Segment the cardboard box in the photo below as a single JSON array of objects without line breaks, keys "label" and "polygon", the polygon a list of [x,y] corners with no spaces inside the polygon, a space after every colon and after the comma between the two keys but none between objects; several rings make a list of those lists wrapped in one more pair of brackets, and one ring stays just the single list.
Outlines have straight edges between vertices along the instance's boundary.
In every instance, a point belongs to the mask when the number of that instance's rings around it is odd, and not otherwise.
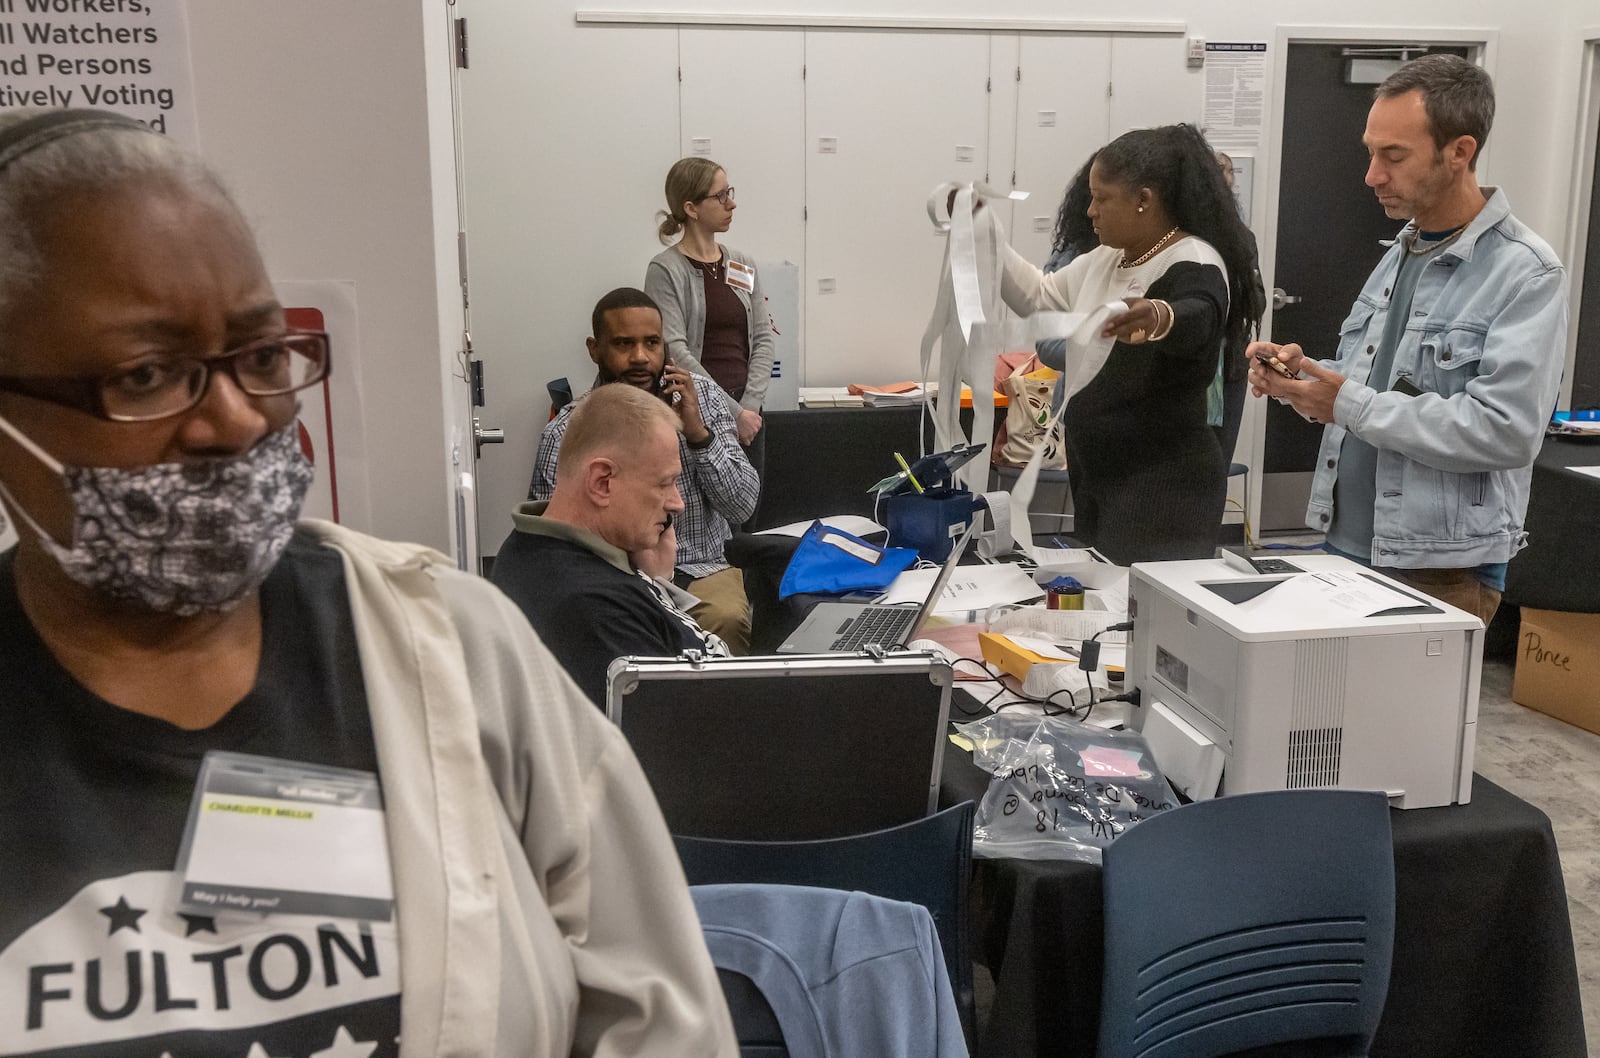
[{"label": "cardboard box", "polygon": [[1522,608],[1512,700],[1592,732],[1600,733],[1600,614],[1585,614]]}]

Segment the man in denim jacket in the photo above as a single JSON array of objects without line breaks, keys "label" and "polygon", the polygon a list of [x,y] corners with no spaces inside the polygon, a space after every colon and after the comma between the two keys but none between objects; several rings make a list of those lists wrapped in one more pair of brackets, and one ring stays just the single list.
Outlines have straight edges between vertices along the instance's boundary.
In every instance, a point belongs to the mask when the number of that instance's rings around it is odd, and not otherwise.
[{"label": "man in denim jacket", "polygon": [[1507,561],[1527,542],[1523,525],[1534,458],[1557,397],[1567,340],[1566,271],[1547,244],[1512,216],[1504,191],[1478,185],[1474,168],[1495,112],[1492,82],[1481,69],[1454,55],[1431,55],[1409,62],[1379,86],[1363,138],[1371,158],[1366,178],[1390,218],[1410,220],[1367,282],[1343,326],[1336,358],[1328,363],[1305,358],[1299,346],[1257,342],[1248,347],[1252,391],[1285,401],[1310,422],[1326,423],[1306,518],[1310,527],[1326,532],[1328,550],[1357,559],[1489,622],[1499,604]]}]

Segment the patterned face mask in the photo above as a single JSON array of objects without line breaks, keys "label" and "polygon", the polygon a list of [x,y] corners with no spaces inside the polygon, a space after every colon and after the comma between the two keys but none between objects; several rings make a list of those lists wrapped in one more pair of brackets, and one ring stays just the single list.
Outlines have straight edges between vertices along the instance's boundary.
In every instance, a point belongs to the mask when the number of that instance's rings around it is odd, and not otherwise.
[{"label": "patterned face mask", "polygon": [[75,582],[113,598],[159,612],[183,616],[230,610],[263,582],[288,543],[314,471],[300,450],[294,421],[241,455],[195,463],[170,463],[128,468],[64,466],[1,417],[0,428],[63,479],[74,511],[71,546],[59,545],[7,494],[42,546]]}]

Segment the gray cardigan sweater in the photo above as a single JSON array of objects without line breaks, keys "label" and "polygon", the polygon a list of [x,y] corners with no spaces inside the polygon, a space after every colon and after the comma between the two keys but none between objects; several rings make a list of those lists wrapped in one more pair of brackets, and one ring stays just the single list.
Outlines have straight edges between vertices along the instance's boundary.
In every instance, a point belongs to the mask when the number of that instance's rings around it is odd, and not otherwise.
[{"label": "gray cardigan sweater", "polygon": [[[663,251],[649,262],[643,290],[657,303],[661,313],[664,338],[672,360],[694,374],[708,375],[698,359],[703,345],[706,312],[703,280],[694,265],[674,246]],[[746,387],[741,401],[724,394],[735,418],[741,409],[760,412],[774,365],[774,345],[770,318],[763,295],[760,276],[749,256],[722,246],[721,268],[724,275],[730,258],[752,269],[754,292],[733,288],[746,310],[749,323],[748,347],[749,355]]]}]

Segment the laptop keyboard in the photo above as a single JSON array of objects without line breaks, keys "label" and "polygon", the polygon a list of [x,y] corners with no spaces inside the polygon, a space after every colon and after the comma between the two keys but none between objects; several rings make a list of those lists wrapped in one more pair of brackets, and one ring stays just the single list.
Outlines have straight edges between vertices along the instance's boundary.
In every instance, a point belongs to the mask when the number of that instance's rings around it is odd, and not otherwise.
[{"label": "laptop keyboard", "polygon": [[852,652],[872,642],[886,648],[900,645],[902,635],[907,631],[917,612],[910,608],[873,607],[864,610],[850,622],[845,633],[833,642],[829,649],[833,651]]}]

